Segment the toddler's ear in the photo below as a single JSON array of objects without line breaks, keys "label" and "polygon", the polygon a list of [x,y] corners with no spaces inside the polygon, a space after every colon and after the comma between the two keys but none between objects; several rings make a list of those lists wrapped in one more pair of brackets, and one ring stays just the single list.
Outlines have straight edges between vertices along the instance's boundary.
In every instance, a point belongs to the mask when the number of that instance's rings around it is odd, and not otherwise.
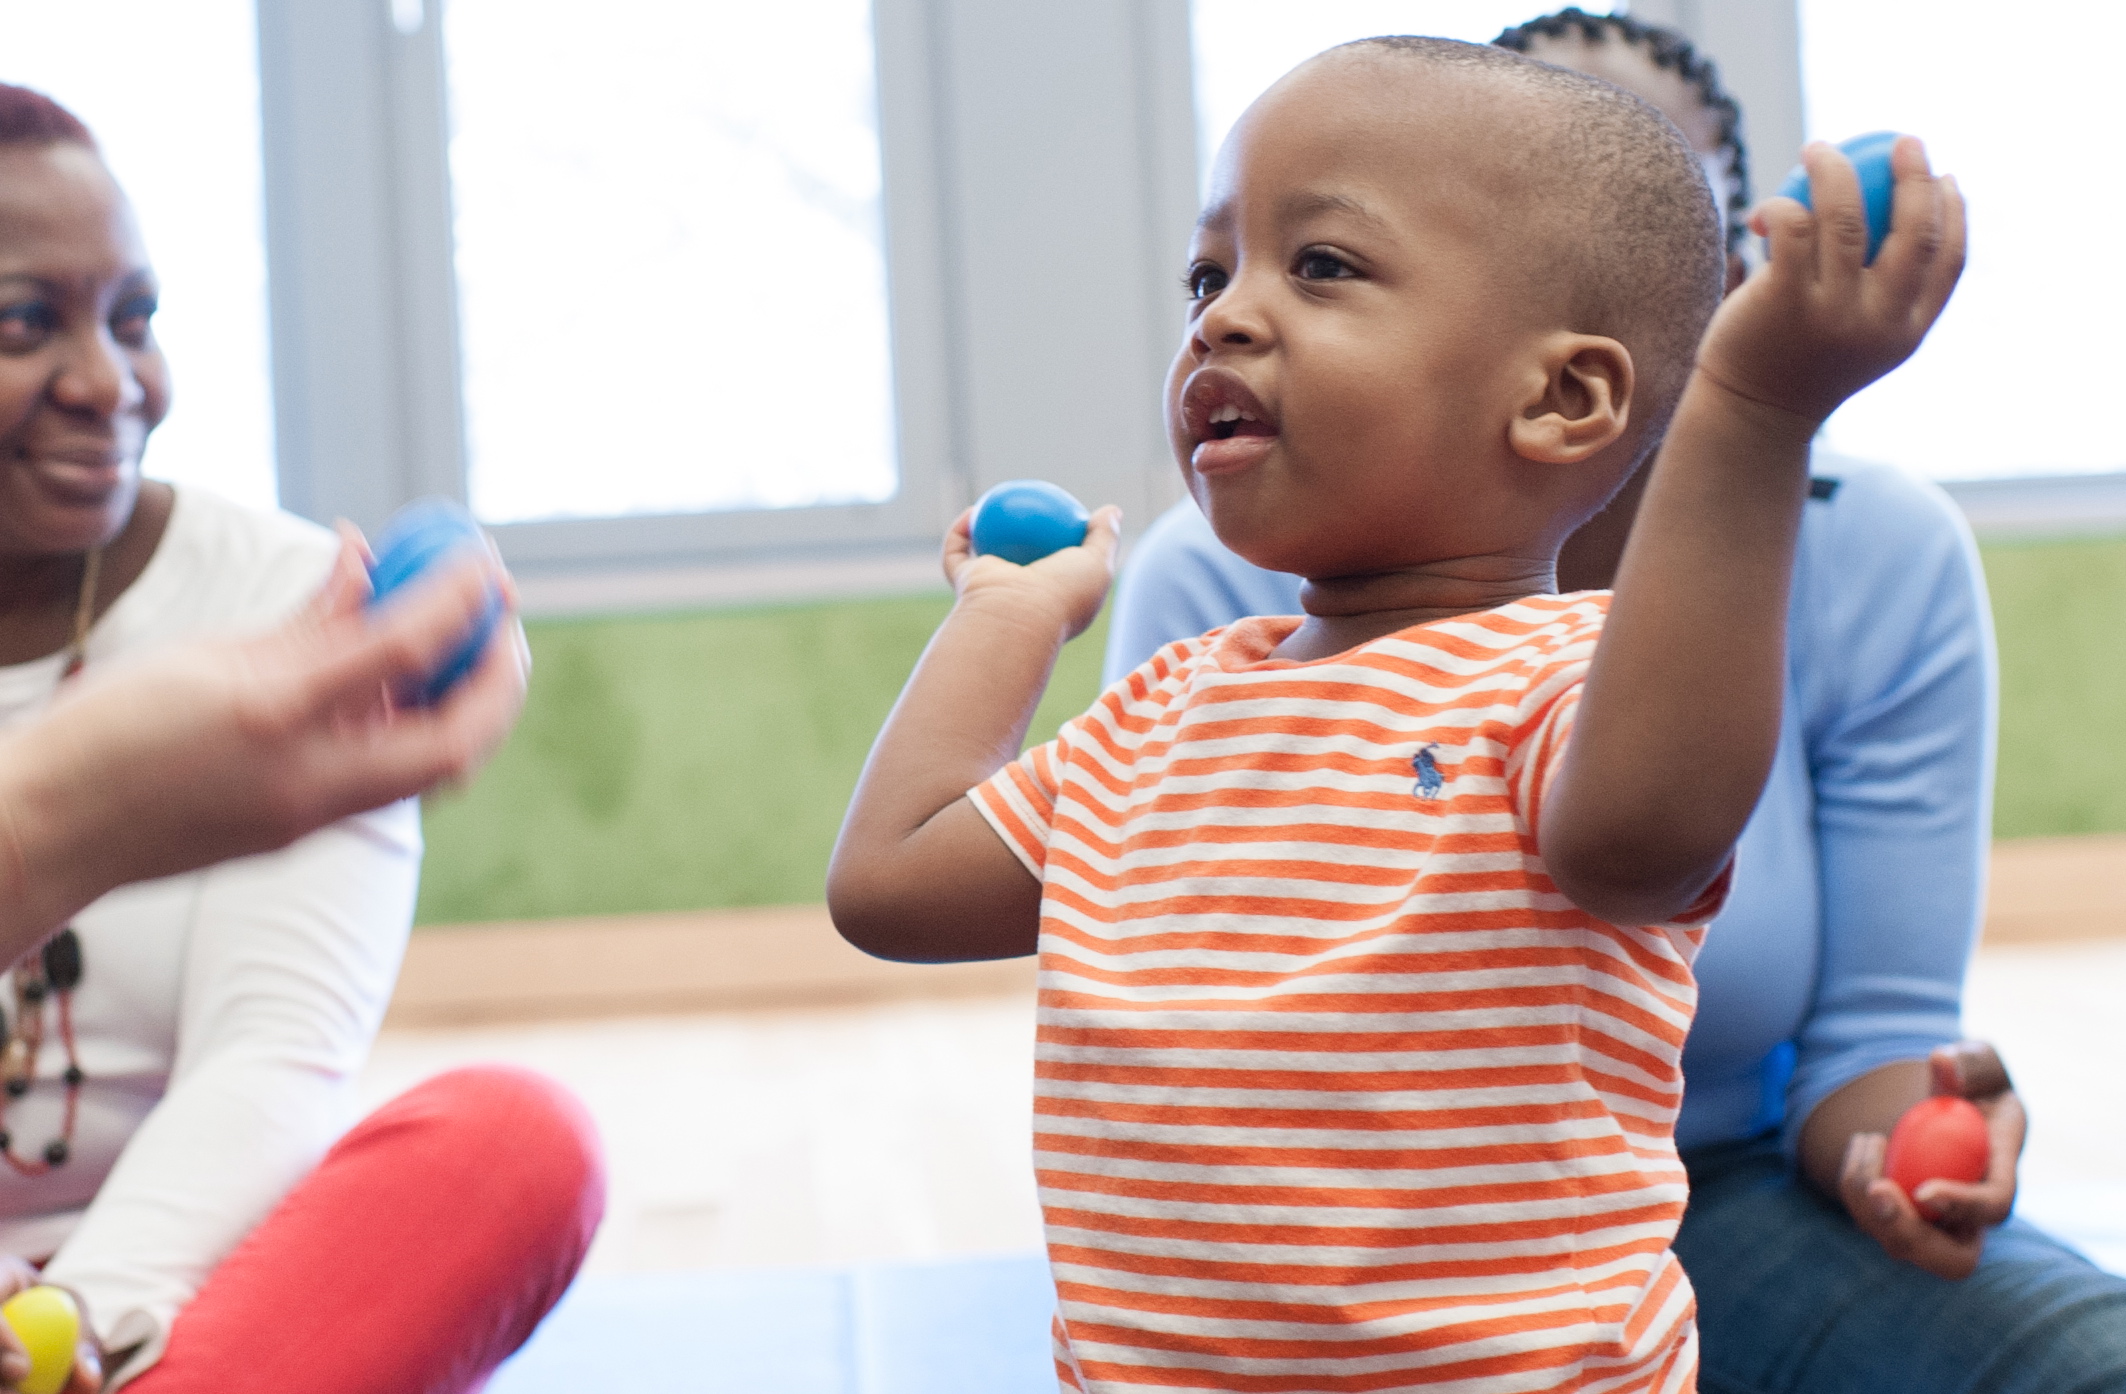
[{"label": "toddler's ear", "polygon": [[1618,341],[1605,337],[1560,332],[1548,336],[1539,346],[1528,377],[1526,392],[1508,426],[1508,442],[1517,455],[1536,463],[1575,464],[1591,458],[1621,437],[1627,429],[1635,377],[1630,352]]}]

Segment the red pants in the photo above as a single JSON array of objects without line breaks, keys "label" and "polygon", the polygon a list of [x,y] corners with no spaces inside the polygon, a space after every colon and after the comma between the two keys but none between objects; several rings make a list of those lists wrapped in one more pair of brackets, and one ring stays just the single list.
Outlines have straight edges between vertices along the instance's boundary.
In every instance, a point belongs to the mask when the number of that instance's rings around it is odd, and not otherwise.
[{"label": "red pants", "polygon": [[603,1163],[594,1128],[574,1096],[542,1076],[510,1067],[453,1070],[411,1089],[360,1122],[229,1256],[177,1318],[163,1359],[127,1387],[138,1394],[456,1394],[479,1389],[496,1366],[522,1344],[572,1281],[604,1210]]}]

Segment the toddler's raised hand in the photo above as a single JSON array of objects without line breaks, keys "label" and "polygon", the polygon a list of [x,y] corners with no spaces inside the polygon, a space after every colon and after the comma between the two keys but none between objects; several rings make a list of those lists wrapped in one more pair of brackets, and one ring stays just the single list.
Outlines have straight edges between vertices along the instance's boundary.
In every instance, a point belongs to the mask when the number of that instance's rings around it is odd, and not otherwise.
[{"label": "toddler's raised hand", "polygon": [[1653,468],[1616,577],[1615,592],[1563,767],[1543,808],[1540,838],[1551,879],[1577,906],[1613,923],[1653,924],[1688,910],[1720,874],[1761,795],[1778,747],[1792,563],[1804,503],[1811,440],[1822,421],[1845,399],[1907,358],[1923,339],[1959,279],[1964,253],[1963,202],[1952,181],[1931,175],[1920,142],[1904,137],[1894,147],[1892,228],[1872,265],[1864,264],[1868,232],[1857,175],[1842,153],[1818,143],[1805,152],[1815,214],[1793,199],[1773,198],[1753,214],[1771,244],[1771,263],[1728,297],[1714,316]]},{"label": "toddler's raised hand", "polygon": [[844,821],[828,871],[827,900],[838,930],[853,944],[878,956],[919,963],[1004,958],[1034,953],[1040,920],[1041,887],[965,794],[1018,757],[1043,690],[1064,644],[1095,618],[1112,576],[1120,511],[1110,505],[1091,515],[1084,540],[1025,565],[973,553],[970,508],[944,536],[943,567],[959,598],[923,654],[871,752]]},{"label": "toddler's raised hand", "polygon": [[1089,520],[1084,541],[1025,565],[973,552],[971,531],[974,509],[965,510],[947,531],[941,560],[946,577],[962,600],[997,598],[1007,602],[1030,601],[1051,612],[1069,638],[1082,633],[1096,617],[1113,578],[1121,514],[1120,508],[1110,504],[1096,511]]},{"label": "toddler's raised hand", "polygon": [[1752,213],[1752,227],[1768,240],[1771,262],[1728,298],[1710,325],[1699,356],[1699,371],[1722,387],[1755,402],[1819,423],[1849,397],[1905,360],[1917,348],[1947,302],[1965,263],[1965,205],[1952,177],[1932,175],[1921,141],[1909,136],[1898,139],[1891,158],[1895,184],[1891,228],[1873,265],[1863,264],[1869,235],[1858,179],[1848,159],[1829,143],[1813,142],[1803,151],[1815,212],[1790,198],[1770,198]]}]

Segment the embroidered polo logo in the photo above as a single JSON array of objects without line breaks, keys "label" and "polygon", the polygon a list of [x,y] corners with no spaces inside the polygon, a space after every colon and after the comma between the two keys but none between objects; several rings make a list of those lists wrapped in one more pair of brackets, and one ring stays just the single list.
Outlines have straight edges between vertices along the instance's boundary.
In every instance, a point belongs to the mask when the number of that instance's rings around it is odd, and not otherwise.
[{"label": "embroidered polo logo", "polygon": [[1413,793],[1417,798],[1427,801],[1437,800],[1443,791],[1445,779],[1432,753],[1439,748],[1438,742],[1429,742],[1418,751],[1411,762],[1416,778],[1416,783]]}]

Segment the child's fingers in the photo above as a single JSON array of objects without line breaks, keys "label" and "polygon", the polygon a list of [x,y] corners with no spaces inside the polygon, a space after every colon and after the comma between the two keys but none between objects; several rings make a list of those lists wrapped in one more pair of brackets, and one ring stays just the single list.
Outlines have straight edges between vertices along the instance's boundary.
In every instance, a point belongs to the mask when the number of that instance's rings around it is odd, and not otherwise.
[{"label": "child's fingers", "polygon": [[1763,202],[1752,213],[1752,224],[1766,241],[1768,264],[1776,275],[1806,286],[1815,276],[1819,242],[1817,221],[1807,208],[1794,199],[1776,196]]},{"label": "child's fingers", "polygon": [[1119,536],[1122,519],[1122,509],[1116,505],[1105,505],[1096,511],[1089,520],[1086,538],[1081,545],[1099,561],[1110,575],[1114,572],[1119,544]]},{"label": "child's fingers", "polygon": [[1928,272],[1943,249],[1944,225],[1942,189],[1929,170],[1923,144],[1912,136],[1899,137],[1892,150],[1893,189],[1891,225],[1874,265],[1873,285],[1898,314],[1917,300],[1926,285]]},{"label": "child's fingers", "polygon": [[971,527],[974,509],[970,506],[962,512],[948,528],[943,540],[941,551],[941,564],[946,580],[956,588],[960,571],[971,561],[974,555],[971,534]]},{"label": "child's fingers", "polygon": [[1893,180],[1900,181],[1910,178],[1932,178],[1932,169],[1923,140],[1914,135],[1904,134],[1894,140],[1890,154],[1890,163]]},{"label": "child's fingers", "polygon": [[1938,181],[1942,218],[1941,245],[1927,269],[1923,284],[1916,297],[1914,312],[1921,329],[1930,326],[1940,314],[1957,285],[1965,265],[1967,246],[1966,204],[1953,176],[1945,176]]},{"label": "child's fingers", "polygon": [[1835,297],[1858,294],[1868,242],[1868,225],[1858,176],[1850,160],[1834,146],[1818,141],[1804,147],[1803,160],[1810,182],[1810,194],[1817,232],[1816,279]]}]

